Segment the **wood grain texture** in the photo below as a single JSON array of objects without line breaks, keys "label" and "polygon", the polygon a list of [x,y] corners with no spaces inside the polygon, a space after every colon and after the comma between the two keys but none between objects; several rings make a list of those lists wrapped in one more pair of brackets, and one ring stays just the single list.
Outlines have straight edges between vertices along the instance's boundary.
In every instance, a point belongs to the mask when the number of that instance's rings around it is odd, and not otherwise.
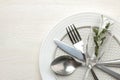
[{"label": "wood grain texture", "polygon": [[54,27],[57,23],[66,17],[70,16],[71,15],[83,12],[95,12],[104,14],[110,16],[115,19],[117,20],[120,16],[120,0],[0,0],[0,80],[41,80],[38,63],[39,49],[44,36],[48,33],[50,29]]}]

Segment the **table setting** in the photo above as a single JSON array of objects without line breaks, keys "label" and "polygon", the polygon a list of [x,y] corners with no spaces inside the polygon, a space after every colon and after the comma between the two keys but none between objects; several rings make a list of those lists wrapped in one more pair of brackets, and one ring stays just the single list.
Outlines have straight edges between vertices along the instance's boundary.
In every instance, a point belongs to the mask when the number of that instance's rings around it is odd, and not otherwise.
[{"label": "table setting", "polygon": [[79,13],[66,18],[57,24],[49,33],[45,38],[40,49],[41,49],[40,53],[40,72],[43,80],[120,80],[120,35],[120,23],[115,20],[103,14],[93,13]]}]

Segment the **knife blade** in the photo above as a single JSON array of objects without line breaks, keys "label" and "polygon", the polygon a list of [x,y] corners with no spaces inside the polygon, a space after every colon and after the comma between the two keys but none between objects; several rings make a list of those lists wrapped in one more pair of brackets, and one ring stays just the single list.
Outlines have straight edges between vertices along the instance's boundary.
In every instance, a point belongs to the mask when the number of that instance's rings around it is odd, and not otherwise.
[{"label": "knife blade", "polygon": [[68,54],[74,57],[83,62],[85,62],[85,57],[82,53],[82,52],[78,50],[73,47],[72,47],[69,45],[59,40],[55,39],[54,40],[54,41],[58,47]]}]

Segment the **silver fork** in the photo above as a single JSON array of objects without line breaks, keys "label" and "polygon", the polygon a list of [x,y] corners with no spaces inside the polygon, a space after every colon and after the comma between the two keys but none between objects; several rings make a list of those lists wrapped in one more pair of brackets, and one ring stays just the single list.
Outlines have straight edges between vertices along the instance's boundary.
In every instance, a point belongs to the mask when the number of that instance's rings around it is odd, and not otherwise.
[{"label": "silver fork", "polygon": [[[79,50],[83,53],[84,53],[83,49],[83,42],[81,37],[77,29],[74,24],[71,25],[67,27],[69,28],[66,28],[67,33],[71,41],[75,48]],[[91,68],[90,67],[91,71],[91,72],[95,80],[99,80],[96,75],[93,69]],[[82,54],[84,55],[86,54]]]},{"label": "silver fork", "polygon": [[66,28],[67,33],[71,41],[75,48],[79,50],[83,53],[84,53],[83,48],[83,42],[81,37],[78,31],[77,30],[77,29],[74,24],[69,26],[67,27],[69,28]]}]

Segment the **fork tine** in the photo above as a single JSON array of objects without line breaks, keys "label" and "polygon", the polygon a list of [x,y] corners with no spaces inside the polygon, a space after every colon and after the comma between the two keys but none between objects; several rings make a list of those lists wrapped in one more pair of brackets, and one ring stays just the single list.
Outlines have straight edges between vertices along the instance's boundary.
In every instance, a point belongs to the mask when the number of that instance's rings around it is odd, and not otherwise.
[{"label": "fork tine", "polygon": [[81,37],[77,29],[73,23],[73,26],[80,40],[81,40]]},{"label": "fork tine", "polygon": [[67,33],[72,43],[73,45],[74,43],[74,42],[67,28],[66,29]]},{"label": "fork tine", "polygon": [[[74,35],[72,31],[68,25],[69,32],[72,38],[73,42],[74,45],[76,42]],[[71,25],[70,24],[70,26],[71,26]]]},{"label": "fork tine", "polygon": [[70,25],[72,37],[73,37],[75,43],[77,43],[76,37],[74,33],[74,28],[72,31],[72,25]]},{"label": "fork tine", "polygon": [[78,38],[74,28],[73,27],[72,25],[71,27],[72,31],[75,36],[76,41],[78,42],[79,40],[79,38]]}]

